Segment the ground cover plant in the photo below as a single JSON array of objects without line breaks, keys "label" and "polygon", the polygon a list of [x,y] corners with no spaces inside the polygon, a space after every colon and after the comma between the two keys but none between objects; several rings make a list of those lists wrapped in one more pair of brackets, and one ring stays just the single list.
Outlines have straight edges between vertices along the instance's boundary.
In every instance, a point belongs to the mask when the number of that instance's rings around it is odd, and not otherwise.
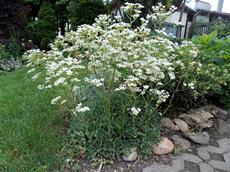
[{"label": "ground cover plant", "polygon": [[1,152],[0,161],[0,171],[9,172],[20,172],[24,171],[29,172],[35,171],[38,172],[51,171],[59,166],[59,157],[58,159],[59,152],[63,146],[64,139],[62,129],[62,120],[60,116],[50,104],[51,97],[54,95],[55,91],[48,92],[46,91],[37,90],[37,82],[31,82],[30,76],[26,74],[27,69],[22,69],[9,73],[0,75],[0,154]]},{"label": "ground cover plant", "polygon": [[[82,25],[75,31],[67,32],[65,36],[58,36],[51,46],[51,50],[47,52],[36,50],[31,50],[24,55],[28,59],[29,73],[35,72],[32,79],[35,80],[44,73],[45,77],[44,81],[38,86],[38,89],[52,89],[56,87],[62,88],[66,92],[63,94],[58,94],[51,102],[51,104],[57,104],[71,114],[69,133],[70,140],[70,144],[75,152],[80,153],[91,159],[115,159],[131,148],[136,147],[141,156],[151,154],[151,150],[152,144],[158,140],[159,132],[159,124],[160,116],[166,114],[178,102],[182,105],[192,104],[197,99],[213,92],[220,87],[223,81],[216,77],[216,74],[226,72],[215,68],[210,68],[209,64],[203,63],[202,59],[199,55],[199,50],[191,41],[182,41],[180,44],[173,42],[171,37],[161,30],[162,22],[171,12],[166,12],[165,7],[160,4],[152,8],[153,13],[144,18],[139,18],[142,23],[139,27],[133,29],[132,25],[139,17],[141,13],[142,5],[128,3],[124,8],[128,22],[123,22],[119,16],[112,19],[107,15],[100,15],[93,25]],[[36,72],[37,66],[44,68],[44,72]],[[151,23],[154,23],[154,30],[149,29]]]}]

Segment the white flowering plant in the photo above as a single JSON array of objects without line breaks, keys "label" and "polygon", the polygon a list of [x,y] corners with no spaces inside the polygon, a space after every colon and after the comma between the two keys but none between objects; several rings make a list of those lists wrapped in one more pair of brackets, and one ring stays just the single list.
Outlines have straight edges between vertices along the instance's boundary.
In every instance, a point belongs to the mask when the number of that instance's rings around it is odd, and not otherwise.
[{"label": "white flowering plant", "polygon": [[[137,147],[140,153],[147,154],[151,154],[151,145],[158,140],[159,132],[159,124],[160,114],[167,112],[171,105],[176,95],[181,91],[186,91],[189,96],[196,97],[206,91],[199,92],[199,82],[196,78],[204,75],[199,73],[203,69],[197,58],[198,49],[190,42],[184,40],[181,45],[174,43],[168,35],[163,30],[155,30],[155,35],[152,36],[151,31],[148,27],[150,21],[164,12],[165,7],[159,4],[157,7],[152,7],[155,11],[146,18],[141,18],[142,24],[133,30],[132,23],[139,17],[142,6],[137,4],[127,4],[124,11],[128,11],[130,22],[123,22],[119,17],[112,19],[107,15],[100,15],[93,25],[80,25],[76,31],[67,32],[65,36],[58,36],[55,41],[51,45],[51,50],[47,52],[42,52],[39,50],[31,50],[24,55],[28,60],[28,67],[32,68],[29,72],[35,72],[38,66],[44,68],[45,79],[38,87],[40,89],[52,89],[56,87],[60,87],[64,89],[64,94],[57,95],[51,102],[53,104],[58,104],[72,114],[71,123],[69,131],[71,138],[71,145],[75,146],[92,158],[96,157],[114,159],[121,155],[123,150],[133,146]],[[40,76],[40,72],[33,75],[34,80]],[[161,110],[162,104],[167,105],[165,110]]]}]

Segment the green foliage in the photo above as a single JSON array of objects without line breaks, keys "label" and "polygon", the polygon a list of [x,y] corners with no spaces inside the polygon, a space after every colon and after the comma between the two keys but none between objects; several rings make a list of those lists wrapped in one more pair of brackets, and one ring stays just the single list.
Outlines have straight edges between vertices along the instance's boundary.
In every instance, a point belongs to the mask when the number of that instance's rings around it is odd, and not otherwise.
[{"label": "green foliage", "polygon": [[[1,0],[0,3],[0,38],[8,40],[10,37],[12,33],[13,35],[16,31],[20,31],[21,34],[24,30],[26,28],[24,27],[27,20],[26,21],[27,17],[28,8],[24,5],[23,0]],[[20,37],[23,35],[19,34],[18,37]]]},{"label": "green foliage", "polygon": [[205,27],[206,28],[206,32],[207,34],[211,34],[213,32],[217,32],[218,37],[224,37],[229,35],[230,34],[229,29],[230,31],[230,22],[228,21],[224,21],[220,19],[218,19],[211,22],[212,23],[200,22],[193,22],[189,34],[191,38],[194,35],[201,35],[203,33],[203,29],[201,28]]},{"label": "green foliage", "polygon": [[[122,155],[126,149],[129,149],[133,147],[137,147],[140,156],[143,155],[150,155],[152,154],[151,150],[152,146],[158,139],[160,132],[160,128],[159,123],[160,119],[160,115],[151,107],[146,106],[142,113],[138,114],[138,117],[133,115],[129,114],[126,109],[133,104],[129,99],[131,98],[125,94],[119,93],[113,93],[113,95],[108,95],[108,93],[104,92],[99,95],[93,90],[85,90],[92,92],[92,97],[84,103],[91,105],[91,111],[88,113],[83,113],[78,115],[71,120],[69,132],[71,149],[80,152],[84,151],[86,156],[91,159],[93,158],[112,159],[119,159],[120,155]],[[141,99],[136,100],[136,105],[140,106],[144,106],[145,99]],[[107,110],[110,106],[113,110]]]},{"label": "green foliage", "polygon": [[99,15],[101,14],[105,14],[107,11],[107,10],[103,1],[101,0],[81,0],[77,1],[71,1],[67,8],[69,12],[69,16],[71,27],[71,29],[76,30],[79,25],[84,24],[91,24],[95,22],[95,18]]},{"label": "green foliage", "polygon": [[205,34],[201,36],[197,36],[193,38],[193,42],[197,44],[200,47],[201,55],[203,58],[203,60],[209,60],[213,61],[217,60],[217,62],[222,63],[220,62],[230,58],[230,48],[229,50],[230,44],[230,38],[219,39],[217,31],[215,31],[210,34],[209,35]]},{"label": "green foliage", "polygon": [[[224,81],[224,78],[221,77],[223,71],[215,67],[215,65],[207,63],[203,61],[196,46],[187,41],[181,41],[180,45],[175,54],[178,54],[175,59],[174,66],[175,79],[171,82],[165,85],[164,89],[168,91],[170,95],[170,97],[166,103],[161,107],[161,111],[168,114],[173,115],[173,114],[177,108],[181,109],[188,110],[193,107],[205,102],[206,95],[212,95],[214,91],[219,90],[220,86]],[[164,43],[160,44],[157,45],[164,48],[159,52],[165,52],[164,47]]]},{"label": "green foliage", "polygon": [[27,70],[23,69],[0,76],[0,154],[1,152],[0,161],[0,172],[37,172],[52,171],[59,166],[59,160],[57,156],[63,145],[63,138],[61,126],[61,119],[49,102],[54,92],[40,91],[36,89],[37,82],[31,82],[30,76],[25,76]]},{"label": "green foliage", "polygon": [[225,22],[221,20],[217,20],[213,21],[210,25],[209,33],[210,33],[214,31],[217,31],[218,36],[225,36],[230,35],[230,24],[229,22]]},{"label": "green foliage", "polygon": [[211,33],[212,34],[194,37],[193,41],[198,47],[200,51],[199,55],[203,63],[210,67],[215,68],[220,72],[218,73],[214,73],[213,76],[214,77],[218,78],[222,83],[220,88],[216,90],[216,92],[219,97],[220,102],[224,104],[227,108],[230,108],[230,102],[229,98],[230,94],[230,48],[229,50],[230,44],[230,38],[219,39],[217,36],[218,35],[217,31],[215,31]]},{"label": "green foliage", "polygon": [[57,26],[57,21],[55,11],[51,3],[47,1],[45,1],[43,2],[38,14],[38,20],[33,22],[28,25],[29,29],[32,30],[32,38],[36,45],[40,45],[38,46],[42,49],[48,49],[49,47],[49,43],[51,43],[56,36]]},{"label": "green foliage", "polygon": [[10,54],[11,56],[17,59],[19,59],[21,55],[22,51],[22,48],[19,42],[13,37],[12,37],[10,42],[7,48],[7,50]]},{"label": "green foliage", "polygon": [[173,153],[176,157],[177,156],[181,155],[182,151],[183,151],[182,148],[176,145],[174,148]]},{"label": "green foliage", "polygon": [[19,45],[19,43],[15,40],[17,39],[12,38],[9,44],[7,45],[9,46],[5,46],[1,44],[0,45],[0,59],[4,59],[6,60],[11,58],[12,57],[16,59],[19,59],[21,55],[21,45]]},{"label": "green foliage", "polygon": [[3,59],[9,59],[10,58],[10,54],[5,50],[5,45],[4,47],[1,43],[0,45],[0,60]]}]

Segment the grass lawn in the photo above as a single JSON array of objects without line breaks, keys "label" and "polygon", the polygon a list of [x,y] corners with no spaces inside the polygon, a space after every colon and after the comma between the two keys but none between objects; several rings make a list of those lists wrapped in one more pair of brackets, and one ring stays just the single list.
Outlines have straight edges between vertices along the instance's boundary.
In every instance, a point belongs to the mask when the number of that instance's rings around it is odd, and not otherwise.
[{"label": "grass lawn", "polygon": [[27,76],[25,68],[11,73],[0,75],[0,172],[38,172],[53,171],[59,163],[58,154],[63,145],[64,138],[61,125],[61,118],[51,105],[50,102],[53,92],[41,91],[36,88],[38,83],[31,81],[31,76]]}]

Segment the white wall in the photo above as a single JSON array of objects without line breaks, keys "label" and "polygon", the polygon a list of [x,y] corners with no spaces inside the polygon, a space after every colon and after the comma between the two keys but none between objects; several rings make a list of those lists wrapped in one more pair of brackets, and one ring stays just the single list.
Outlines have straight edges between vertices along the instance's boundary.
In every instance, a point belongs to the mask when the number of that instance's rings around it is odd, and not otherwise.
[{"label": "white wall", "polygon": [[[169,16],[166,20],[166,22],[174,24],[178,24],[180,15],[180,12],[174,12],[173,14]],[[181,25],[183,26],[182,29],[181,33],[181,37],[184,38],[185,34],[185,29],[187,21],[187,16],[189,15],[185,12],[184,11],[182,18],[182,20]]]},{"label": "white wall", "polygon": [[195,8],[195,9],[199,9],[207,11],[211,11],[211,5],[208,3],[203,2],[199,1],[197,3],[196,1]]},{"label": "white wall", "polygon": [[[166,21],[167,22],[171,23],[176,24],[179,22],[180,12],[175,12],[167,18]],[[184,27],[186,25],[187,19],[187,15],[189,15],[185,12],[184,11],[182,18],[182,23],[181,23]]]}]

